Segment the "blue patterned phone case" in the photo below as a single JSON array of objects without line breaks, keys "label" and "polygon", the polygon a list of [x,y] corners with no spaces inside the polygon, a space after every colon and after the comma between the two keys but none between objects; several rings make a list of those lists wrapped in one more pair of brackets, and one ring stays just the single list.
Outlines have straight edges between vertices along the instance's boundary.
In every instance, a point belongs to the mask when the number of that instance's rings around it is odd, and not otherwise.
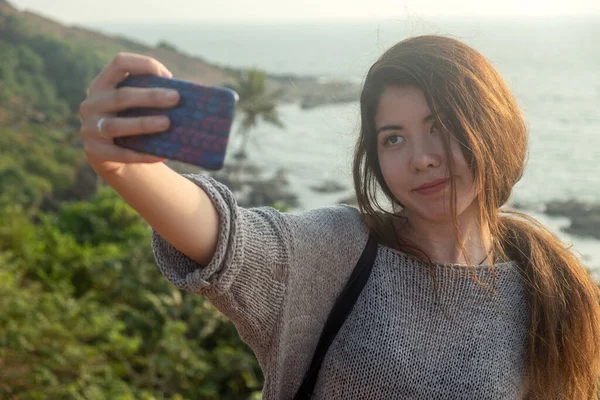
[{"label": "blue patterned phone case", "polygon": [[115,144],[135,151],[154,155],[195,165],[210,170],[217,170],[223,167],[226,149],[238,96],[236,92],[226,88],[205,86],[186,81],[149,75],[131,76],[120,83],[118,87],[129,86],[148,88],[166,88],[178,90],[180,97],[179,103],[174,108],[136,108],[125,110],[117,115],[121,117],[131,117],[157,115],[167,115],[171,121],[169,129],[164,132],[115,138]]}]

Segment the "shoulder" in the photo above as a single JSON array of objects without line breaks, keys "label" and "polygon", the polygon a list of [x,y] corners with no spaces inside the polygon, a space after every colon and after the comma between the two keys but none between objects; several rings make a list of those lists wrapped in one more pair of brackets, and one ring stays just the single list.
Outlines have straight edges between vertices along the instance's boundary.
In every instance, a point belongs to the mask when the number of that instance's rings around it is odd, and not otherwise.
[{"label": "shoulder", "polygon": [[289,213],[288,215],[293,218],[299,220],[311,220],[312,222],[316,222],[320,221],[324,223],[335,224],[341,223],[350,224],[362,224],[362,217],[359,210],[357,208],[343,204],[337,204],[339,205],[334,205]]},{"label": "shoulder", "polygon": [[369,231],[359,210],[347,205],[335,205],[305,211],[288,214],[287,218],[293,234],[291,253],[291,266],[289,273],[288,295],[294,305],[303,315],[321,313],[321,308],[330,309],[335,298],[346,282],[364,249],[369,237]]},{"label": "shoulder", "polygon": [[294,232],[324,239],[340,238],[341,239],[347,238],[352,241],[365,237],[365,239],[368,232],[367,227],[359,210],[351,206],[345,205],[335,205],[298,212],[288,214],[287,218]]},{"label": "shoulder", "polygon": [[[285,218],[291,234],[290,247],[294,266],[292,270],[304,276],[301,280],[310,279],[317,279],[322,274],[330,274],[334,271],[344,276],[348,267],[355,264],[363,250],[368,240],[368,230],[358,209],[344,205],[336,205],[287,214]],[[305,274],[312,275],[309,279]]]}]

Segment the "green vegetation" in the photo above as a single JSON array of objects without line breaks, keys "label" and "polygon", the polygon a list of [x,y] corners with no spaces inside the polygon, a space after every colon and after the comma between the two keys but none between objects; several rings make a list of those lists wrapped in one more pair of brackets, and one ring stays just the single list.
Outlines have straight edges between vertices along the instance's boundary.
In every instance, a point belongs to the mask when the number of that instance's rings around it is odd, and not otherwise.
[{"label": "green vegetation", "polygon": [[15,15],[0,13],[0,68],[0,80],[3,84],[0,88],[0,123],[12,126],[26,124],[31,122],[40,123],[53,127],[74,124],[78,121],[73,113],[85,96],[85,91],[90,81],[100,70],[105,60],[81,43],[63,41],[36,33],[32,26]]},{"label": "green vegetation", "polygon": [[150,227],[110,187],[97,186],[96,176],[87,164],[78,139],[78,105],[84,98],[87,85],[114,53],[105,43],[86,42],[79,38],[67,39],[39,33],[23,16],[0,9],[0,399],[259,399],[263,380],[259,366],[250,350],[240,339],[233,324],[201,297],[178,290],[159,274],[152,255]]}]

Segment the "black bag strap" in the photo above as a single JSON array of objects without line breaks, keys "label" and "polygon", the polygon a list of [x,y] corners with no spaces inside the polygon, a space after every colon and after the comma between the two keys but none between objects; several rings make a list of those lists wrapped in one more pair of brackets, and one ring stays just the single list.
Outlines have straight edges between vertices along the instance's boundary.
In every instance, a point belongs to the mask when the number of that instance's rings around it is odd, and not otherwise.
[{"label": "black bag strap", "polygon": [[338,296],[331,310],[322,332],[313,356],[310,367],[306,372],[301,384],[293,399],[296,400],[308,400],[312,395],[317,379],[320,368],[329,347],[350,313],[365,284],[368,281],[377,252],[377,242],[373,235],[369,233],[368,241],[352,273],[345,286]]}]

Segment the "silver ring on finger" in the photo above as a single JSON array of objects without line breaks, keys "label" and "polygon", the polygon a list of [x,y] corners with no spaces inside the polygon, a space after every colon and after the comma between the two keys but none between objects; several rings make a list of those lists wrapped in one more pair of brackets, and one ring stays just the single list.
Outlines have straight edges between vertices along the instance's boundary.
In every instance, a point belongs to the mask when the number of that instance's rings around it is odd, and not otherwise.
[{"label": "silver ring on finger", "polygon": [[102,126],[106,118],[104,116],[97,121],[97,129],[100,136],[106,139],[110,139],[109,137],[104,134],[102,130]]}]

